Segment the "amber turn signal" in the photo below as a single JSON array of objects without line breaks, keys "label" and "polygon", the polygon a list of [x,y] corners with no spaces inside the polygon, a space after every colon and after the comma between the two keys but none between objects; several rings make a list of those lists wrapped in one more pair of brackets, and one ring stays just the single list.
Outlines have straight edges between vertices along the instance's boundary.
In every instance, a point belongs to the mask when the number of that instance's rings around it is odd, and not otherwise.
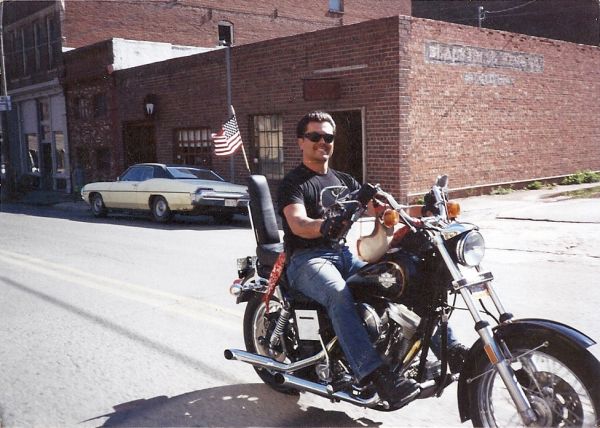
[{"label": "amber turn signal", "polygon": [[392,209],[386,209],[383,215],[383,222],[386,227],[392,227],[399,223],[399,216],[398,212]]},{"label": "amber turn signal", "polygon": [[460,204],[457,202],[452,201],[448,201],[447,203],[447,207],[448,217],[451,219],[457,218],[460,214]]}]

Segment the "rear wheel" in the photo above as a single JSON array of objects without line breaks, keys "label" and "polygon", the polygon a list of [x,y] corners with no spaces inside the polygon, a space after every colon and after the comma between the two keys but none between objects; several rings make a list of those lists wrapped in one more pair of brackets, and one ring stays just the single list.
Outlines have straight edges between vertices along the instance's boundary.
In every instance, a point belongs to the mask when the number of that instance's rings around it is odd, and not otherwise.
[{"label": "rear wheel", "polygon": [[[600,421],[600,363],[586,350],[574,352],[556,344],[549,334],[530,337],[517,337],[507,338],[505,342],[512,356],[511,365],[516,377],[538,418],[534,426],[561,427],[566,426],[595,427]],[[503,382],[488,360],[482,356],[470,387],[471,414],[474,426],[490,427],[525,426]]]},{"label": "rear wheel", "polygon": [[161,196],[157,196],[152,199],[151,209],[154,220],[160,223],[164,223],[168,222],[172,219],[173,215],[165,198]]},{"label": "rear wheel", "polygon": [[[244,338],[247,351],[272,358],[280,362],[291,362],[283,350],[277,351],[270,350],[267,341],[275,327],[281,307],[280,303],[275,300],[270,300],[268,310],[262,298],[262,294],[252,297],[248,303],[245,311],[244,320]],[[296,390],[277,384],[274,378],[275,373],[263,368],[253,367],[263,382],[275,390],[284,393],[294,395],[299,393]],[[271,313],[275,313],[276,315],[267,316]]]},{"label": "rear wheel", "polygon": [[90,199],[91,199],[90,203],[91,209],[92,212],[95,217],[105,217],[107,214],[107,210],[104,204],[103,199],[101,195],[97,193],[96,193],[92,195]]}]

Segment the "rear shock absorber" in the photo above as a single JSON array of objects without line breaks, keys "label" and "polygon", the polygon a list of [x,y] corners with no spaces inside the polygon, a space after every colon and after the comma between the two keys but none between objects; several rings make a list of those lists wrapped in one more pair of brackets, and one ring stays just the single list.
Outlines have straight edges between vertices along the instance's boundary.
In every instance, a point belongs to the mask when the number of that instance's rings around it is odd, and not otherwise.
[{"label": "rear shock absorber", "polygon": [[289,320],[291,315],[291,311],[290,311],[284,307],[282,307],[276,326],[270,338],[270,343],[269,343],[271,350],[275,347],[280,343],[280,339]]}]

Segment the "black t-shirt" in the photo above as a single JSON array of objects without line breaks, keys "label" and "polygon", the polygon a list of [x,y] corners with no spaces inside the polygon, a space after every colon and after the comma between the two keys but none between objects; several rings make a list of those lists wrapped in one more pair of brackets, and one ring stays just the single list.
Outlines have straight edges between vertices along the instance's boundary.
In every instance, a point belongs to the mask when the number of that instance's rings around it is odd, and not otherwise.
[{"label": "black t-shirt", "polygon": [[289,204],[304,204],[308,218],[317,219],[322,218],[324,210],[320,200],[321,192],[327,186],[346,186],[351,192],[358,189],[362,186],[350,175],[329,168],[327,174],[319,174],[301,164],[286,175],[279,186],[277,199],[278,211],[282,219],[286,249],[290,254],[297,249],[319,247],[327,244],[322,238],[306,239],[293,234],[283,213],[283,209]]}]

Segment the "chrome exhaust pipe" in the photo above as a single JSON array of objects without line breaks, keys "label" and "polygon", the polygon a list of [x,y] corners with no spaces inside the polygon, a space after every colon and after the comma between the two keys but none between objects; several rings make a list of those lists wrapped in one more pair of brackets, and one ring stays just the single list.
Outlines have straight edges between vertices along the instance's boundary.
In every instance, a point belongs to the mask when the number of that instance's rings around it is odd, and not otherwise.
[{"label": "chrome exhaust pipe", "polygon": [[[324,350],[311,357],[289,364],[279,362],[271,358],[236,349],[228,349],[224,351],[224,355],[227,360],[236,360],[250,364],[254,366],[276,371],[275,376],[275,382],[283,386],[287,386],[302,391],[310,392],[333,400],[344,401],[363,407],[374,408],[380,405],[386,405],[387,403],[381,400],[376,392],[370,399],[361,399],[342,391],[334,392],[331,387],[309,381],[303,379],[289,374],[289,373],[315,364],[324,359],[326,355]],[[422,393],[435,386],[435,381],[431,380],[418,385],[421,389],[419,396],[423,396]]]},{"label": "chrome exhaust pipe", "polygon": [[329,387],[313,382],[308,381],[301,378],[284,373],[277,373],[275,376],[275,381],[280,385],[292,387],[292,388],[313,393],[333,400],[345,401],[363,407],[373,408],[380,404],[381,400],[376,392],[370,399],[361,399],[341,391],[335,392]]},{"label": "chrome exhaust pipe", "polygon": [[322,351],[315,355],[306,359],[294,362],[290,364],[282,363],[271,358],[248,352],[236,349],[228,349],[224,351],[224,357],[228,360],[236,360],[250,364],[254,366],[263,368],[279,372],[291,372],[299,370],[303,368],[311,366],[319,362],[324,359],[326,355],[325,351]]}]

